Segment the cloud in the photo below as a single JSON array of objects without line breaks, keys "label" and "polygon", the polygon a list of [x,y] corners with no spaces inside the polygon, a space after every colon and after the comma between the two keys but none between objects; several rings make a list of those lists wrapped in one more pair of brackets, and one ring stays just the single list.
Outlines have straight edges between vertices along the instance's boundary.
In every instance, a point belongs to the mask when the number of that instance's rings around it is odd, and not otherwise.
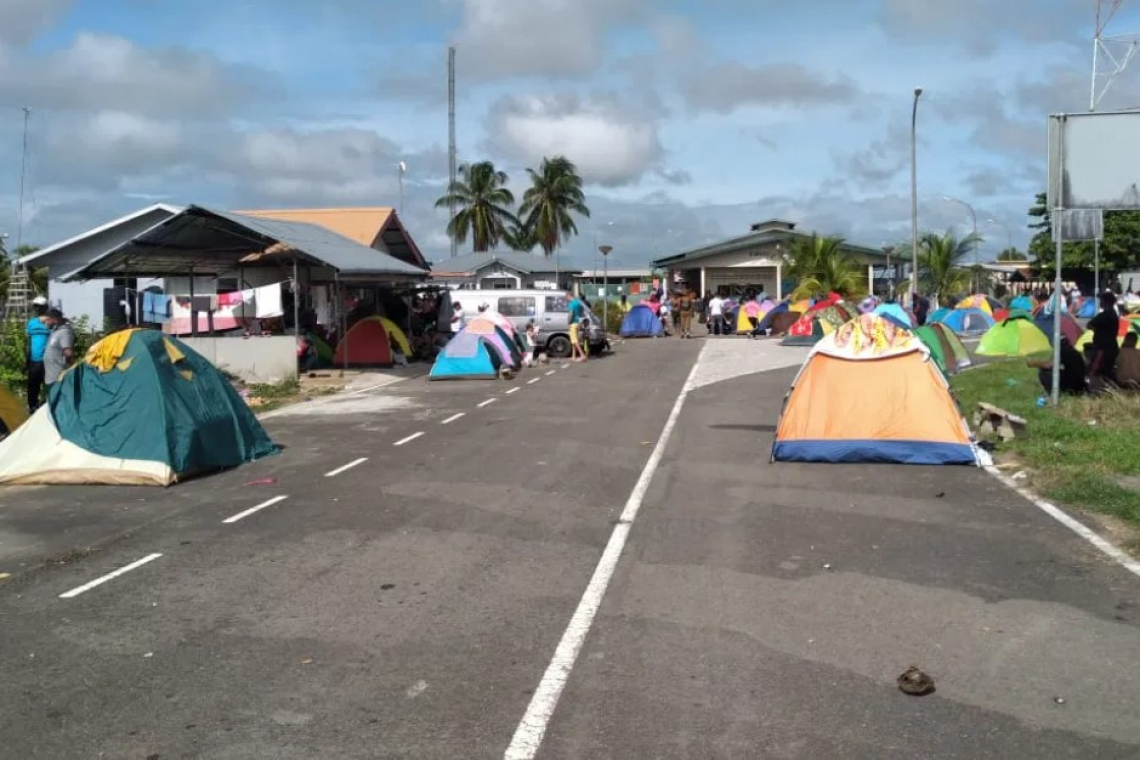
[{"label": "cloud", "polygon": [[3,0],[0,4],[0,45],[9,45],[20,46],[29,44],[53,23],[72,7],[74,0]]},{"label": "cloud", "polygon": [[598,71],[604,63],[606,55],[606,35],[612,25],[631,19],[643,5],[638,0],[490,0],[462,0],[463,22],[456,38],[465,76],[483,79],[523,76],[530,77],[579,77]]},{"label": "cloud", "polygon": [[574,95],[557,96],[507,97],[492,105],[487,127],[487,146],[492,153],[508,161],[520,164],[535,165],[547,156],[563,154],[576,164],[584,180],[606,186],[618,186],[635,182],[660,165],[664,153],[655,124],[628,111],[615,99],[601,98],[586,100]]},{"label": "cloud", "polygon": [[1094,4],[1083,0],[1006,0],[996,3],[986,0],[962,0],[952,3],[941,0],[883,0],[878,19],[879,23],[886,32],[904,40],[935,41],[962,47],[975,54],[993,54],[1010,38],[1038,42],[1075,42],[1089,38],[1094,21]]},{"label": "cloud", "polygon": [[694,108],[727,114],[745,105],[767,105],[800,106],[850,103],[859,95],[859,89],[853,80],[843,75],[827,78],[795,63],[780,63],[752,67],[736,62],[730,62],[707,67],[691,74],[681,87],[687,102]]}]

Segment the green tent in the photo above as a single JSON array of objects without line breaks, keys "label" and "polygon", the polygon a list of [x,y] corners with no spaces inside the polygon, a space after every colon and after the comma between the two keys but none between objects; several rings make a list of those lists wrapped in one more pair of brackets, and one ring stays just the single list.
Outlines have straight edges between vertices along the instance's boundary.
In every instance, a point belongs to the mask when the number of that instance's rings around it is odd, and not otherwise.
[{"label": "green tent", "polygon": [[958,336],[951,330],[941,323],[933,323],[916,328],[913,332],[930,351],[932,358],[946,377],[973,364],[968,351]]},{"label": "green tent", "polygon": [[125,330],[101,340],[51,388],[47,404],[0,445],[0,484],[146,484],[169,485],[191,475],[232,467],[277,452],[275,447],[250,409],[215,366],[181,342],[154,330]]},{"label": "green tent", "polygon": [[1014,316],[994,325],[983,335],[977,351],[979,355],[1005,357],[1020,357],[1051,352],[1051,343],[1049,338],[1035,323],[1032,319],[1022,316]]}]

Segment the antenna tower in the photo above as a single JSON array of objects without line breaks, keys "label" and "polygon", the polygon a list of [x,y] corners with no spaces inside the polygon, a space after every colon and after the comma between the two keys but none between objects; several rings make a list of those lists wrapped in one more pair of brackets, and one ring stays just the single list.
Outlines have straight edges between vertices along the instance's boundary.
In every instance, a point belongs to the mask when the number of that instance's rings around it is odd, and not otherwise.
[{"label": "antenna tower", "polygon": [[1092,75],[1089,108],[1089,112],[1095,112],[1116,79],[1123,73],[1140,50],[1140,33],[1110,35],[1105,33],[1124,0],[1097,0]]},{"label": "antenna tower", "polygon": [[[448,51],[448,96],[449,118],[449,194],[457,178],[456,114],[456,76],[455,72],[456,48],[452,45]],[[450,241],[450,254],[452,258],[457,257],[457,242],[453,235]],[[455,218],[456,212],[454,198],[449,207],[449,223]]]}]

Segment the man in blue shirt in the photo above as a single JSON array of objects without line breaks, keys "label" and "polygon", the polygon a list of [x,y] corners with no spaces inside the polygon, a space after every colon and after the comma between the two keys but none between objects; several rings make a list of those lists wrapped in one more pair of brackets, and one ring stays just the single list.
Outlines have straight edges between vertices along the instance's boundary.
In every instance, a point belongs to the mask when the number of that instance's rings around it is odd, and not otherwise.
[{"label": "man in blue shirt", "polygon": [[586,362],[587,355],[580,342],[580,329],[584,311],[583,303],[571,293],[566,293],[569,300],[568,310],[569,314],[569,332],[572,349],[571,361]]},{"label": "man in blue shirt", "polygon": [[26,333],[28,341],[28,352],[26,358],[27,386],[26,386],[29,410],[34,413],[40,404],[40,397],[45,381],[44,355],[51,333],[51,328],[46,319],[47,299],[39,295],[33,301],[34,315],[26,325]]}]

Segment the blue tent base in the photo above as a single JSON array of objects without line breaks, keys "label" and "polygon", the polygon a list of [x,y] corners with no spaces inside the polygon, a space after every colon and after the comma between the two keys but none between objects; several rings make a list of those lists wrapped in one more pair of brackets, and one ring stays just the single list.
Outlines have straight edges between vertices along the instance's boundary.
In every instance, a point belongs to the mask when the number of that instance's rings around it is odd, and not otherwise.
[{"label": "blue tent base", "polygon": [[777,442],[773,448],[773,461],[793,462],[838,463],[882,463],[928,465],[978,465],[978,459],[974,447],[968,444],[936,443],[925,441],[872,440],[801,440]]},{"label": "blue tent base", "polygon": [[637,303],[623,319],[619,332],[620,336],[624,338],[647,337],[661,337],[665,332],[659,319],[648,306]]}]

